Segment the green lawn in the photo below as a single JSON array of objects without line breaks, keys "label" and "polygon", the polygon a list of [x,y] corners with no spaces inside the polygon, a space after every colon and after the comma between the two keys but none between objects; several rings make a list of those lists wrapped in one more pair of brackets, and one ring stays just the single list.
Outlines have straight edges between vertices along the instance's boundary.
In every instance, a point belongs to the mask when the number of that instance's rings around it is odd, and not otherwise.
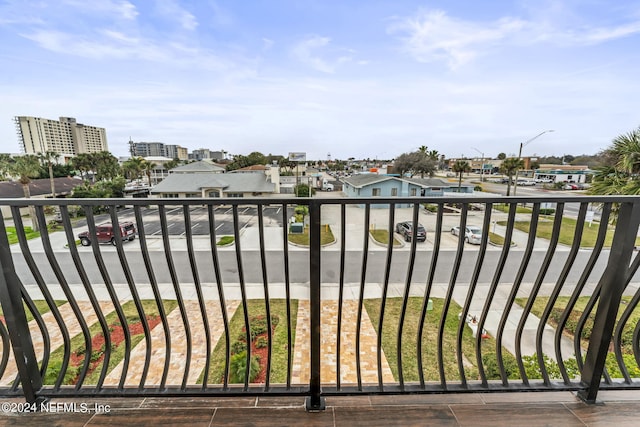
[{"label": "green lawn", "polygon": [[[635,326],[640,320],[640,308],[636,308],[632,313],[630,318],[623,330],[621,341],[621,347],[625,363],[632,376],[636,377],[640,377],[640,368],[635,361],[633,354],[633,331]],[[568,336],[573,340],[576,332],[577,323],[582,315],[590,298],[589,296],[579,297],[567,320],[563,333]],[[557,299],[552,309],[547,323],[555,328],[557,328],[563,312],[569,301],[569,297],[561,296]],[[588,318],[583,329],[581,339],[581,346],[584,350],[583,355],[585,355],[592,329],[595,312],[597,308],[597,303]],[[606,364],[608,372],[612,377],[618,378],[622,377],[613,352],[609,352]],[[549,297],[537,297],[531,309],[532,314],[540,317],[549,301]],[[618,312],[617,318],[619,319],[632,297],[623,296]],[[523,307],[527,304],[528,298],[517,298],[516,303]]]},{"label": "green lawn", "polygon": [[[376,229],[374,230],[370,230],[370,234],[373,239],[382,244],[387,245],[389,241],[389,234],[388,230]],[[394,235],[393,240],[393,246],[401,246],[401,242],[397,240]]]},{"label": "green lawn", "polygon": [[[562,225],[560,229],[559,243],[572,246],[576,228],[576,220],[572,218],[562,217]],[[599,223],[595,223],[590,226],[585,222],[580,247],[594,247],[597,237],[599,227]],[[553,216],[541,216],[538,223],[536,237],[547,239],[551,238],[553,227]],[[530,221],[515,221],[515,228],[529,234],[530,226]],[[613,238],[614,227],[608,227],[605,239],[605,246],[610,247]],[[507,221],[498,221],[498,225],[506,225]],[[636,240],[636,244],[640,244],[640,238]]]},{"label": "green lawn", "polygon": [[[508,213],[510,208],[510,204],[495,204],[494,203],[493,208],[494,209],[501,212]],[[516,211],[516,213],[531,213],[533,209],[525,207],[521,206],[517,206]]]},{"label": "green lawn", "polygon": [[[275,328],[272,339],[271,368],[271,374],[270,379],[271,383],[285,383],[287,375],[287,343],[286,300],[280,299],[271,299],[270,304],[271,315],[279,317],[279,322]],[[223,334],[212,353],[212,362],[209,371],[208,384],[219,384],[223,382],[224,374],[226,343],[225,337]],[[244,336],[244,307],[240,305],[228,323],[232,349]],[[249,300],[247,304],[249,317],[266,316],[266,310],[263,300]],[[292,346],[295,342],[295,333],[297,321],[298,300],[291,300],[291,318]],[[198,383],[203,383],[204,373],[200,377]]]},{"label": "green lawn", "polygon": [[[300,245],[307,246],[309,245],[309,231],[306,225],[303,233],[288,233],[288,238],[289,242]],[[331,230],[331,227],[327,224],[323,224],[321,227],[321,245],[329,244],[335,242],[335,238]]]},{"label": "green lawn", "polygon": [[[422,298],[413,297],[409,299],[403,329],[402,355],[403,377],[405,381],[419,381],[417,357],[417,338],[422,302]],[[424,322],[422,365],[424,378],[428,381],[440,381],[437,357],[438,328],[443,307],[443,299],[432,298],[434,310],[428,311]],[[398,379],[398,366],[397,333],[402,306],[402,298],[389,298],[386,303],[382,333],[382,347],[389,365],[396,380]],[[458,317],[462,307],[452,302],[445,325],[444,338],[444,368],[447,379],[454,380],[459,379],[459,374],[455,349],[457,332],[459,322]],[[469,378],[477,379],[478,373],[475,352],[475,340],[469,327],[465,327],[463,335],[463,353],[471,365],[465,368],[465,375]],[[380,315],[380,299],[365,299],[364,304],[375,330],[379,333],[378,326]]]},{"label": "green lawn", "polygon": [[[50,311],[50,307],[45,300],[33,300],[34,304],[37,310],[40,314],[44,314]],[[27,304],[23,304],[27,320],[29,322],[34,319],[33,315],[26,305]],[[62,305],[67,302],[64,300],[55,300],[54,302],[57,307]],[[1,305],[0,308],[0,316],[4,316],[4,314]]]}]

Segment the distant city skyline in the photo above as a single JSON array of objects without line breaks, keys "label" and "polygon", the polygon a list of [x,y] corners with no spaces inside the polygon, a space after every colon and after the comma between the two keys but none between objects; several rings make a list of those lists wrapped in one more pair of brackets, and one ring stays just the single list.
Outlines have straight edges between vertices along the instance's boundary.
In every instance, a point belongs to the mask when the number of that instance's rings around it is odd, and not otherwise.
[{"label": "distant city skyline", "polygon": [[16,153],[20,148],[13,116],[68,117],[106,129],[110,151],[117,156],[129,155],[129,141],[155,141],[195,149],[225,150],[230,154],[307,152],[307,159],[375,158],[390,159],[424,145],[450,157],[496,156],[500,152],[517,155],[519,144],[547,129],[555,129],[524,148],[522,156],[594,154],[608,147],[614,137],[640,126],[638,72],[640,59],[640,0],[616,3],[564,0],[472,2],[403,0],[374,2],[344,1],[301,2],[292,0],[262,2],[161,0],[153,1],[115,0],[0,0],[0,36],[4,42],[0,58],[0,151]]}]

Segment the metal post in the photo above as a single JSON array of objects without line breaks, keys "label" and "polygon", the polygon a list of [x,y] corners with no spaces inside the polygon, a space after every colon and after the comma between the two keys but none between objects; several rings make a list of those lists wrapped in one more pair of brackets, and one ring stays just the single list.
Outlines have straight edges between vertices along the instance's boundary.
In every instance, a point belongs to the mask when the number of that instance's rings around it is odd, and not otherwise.
[{"label": "metal post", "polygon": [[8,240],[4,219],[0,213],[0,267],[3,271],[0,275],[0,299],[15,358],[15,362],[17,366],[24,396],[28,403],[37,403],[45,400],[37,395],[42,386],[42,378],[40,374],[37,360],[23,304],[21,293],[22,284],[16,274]]},{"label": "metal post", "polygon": [[640,222],[640,202],[622,203],[620,209],[607,265],[599,283],[601,290],[595,318],[582,373],[581,383],[587,388],[578,392],[578,396],[587,403],[595,403],[614,327],[616,322],[616,318],[625,284]]},{"label": "metal post", "polygon": [[319,411],[325,409],[325,399],[321,395],[321,367],[320,363],[321,351],[321,291],[320,287],[321,283],[321,240],[320,236],[321,230],[321,203],[317,200],[310,200],[309,204],[310,270],[310,382],[310,396],[306,397],[305,405],[307,411]]}]

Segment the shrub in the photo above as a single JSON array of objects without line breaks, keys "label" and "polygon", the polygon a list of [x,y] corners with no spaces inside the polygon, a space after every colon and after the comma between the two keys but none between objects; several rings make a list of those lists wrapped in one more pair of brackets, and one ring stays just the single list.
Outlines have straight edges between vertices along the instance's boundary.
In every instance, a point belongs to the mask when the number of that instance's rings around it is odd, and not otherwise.
[{"label": "shrub", "polygon": [[438,209],[438,206],[435,204],[423,204],[423,207],[428,211],[432,213],[436,213]]},{"label": "shrub", "polygon": [[246,342],[242,341],[236,341],[232,344],[231,349],[231,353],[234,354],[239,354],[245,352],[246,352],[247,346]]},{"label": "shrub", "polygon": [[258,348],[264,348],[268,346],[268,340],[266,337],[262,336],[261,336],[257,338],[255,342],[255,347]]},{"label": "shrub", "polygon": [[[245,350],[243,352],[233,355],[230,361],[230,383],[244,383],[246,370],[247,354]],[[252,357],[250,362],[249,375],[249,382],[253,381],[256,378],[260,371],[259,359],[256,357]]]},{"label": "shrub", "polygon": [[541,208],[540,211],[540,215],[552,215],[555,213],[555,209],[549,208]]}]

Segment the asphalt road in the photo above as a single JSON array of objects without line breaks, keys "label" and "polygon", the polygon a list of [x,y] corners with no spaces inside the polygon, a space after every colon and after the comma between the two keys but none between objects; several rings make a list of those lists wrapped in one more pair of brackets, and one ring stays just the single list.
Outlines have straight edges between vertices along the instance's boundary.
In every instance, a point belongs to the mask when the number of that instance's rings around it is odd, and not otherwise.
[{"label": "asphalt road", "polygon": [[[180,284],[195,283],[187,251],[172,251],[172,258],[168,259],[163,252],[150,252],[154,274],[158,283],[172,283],[169,264],[175,268],[177,280]],[[290,279],[291,283],[309,283],[309,251],[290,251],[289,255]],[[366,283],[383,284],[388,255],[383,251],[370,251],[368,255],[366,270]],[[262,283],[263,277],[259,251],[241,251],[244,283]],[[340,279],[340,251],[322,251],[322,283],[338,283]],[[223,284],[240,283],[238,265],[235,251],[218,251]],[[434,283],[449,283],[456,264],[456,251],[440,251],[434,279]],[[410,251],[393,252],[389,274],[389,283],[406,283]],[[269,283],[285,283],[283,253],[279,251],[268,251],[266,255],[267,275]],[[363,251],[347,251],[344,278],[344,283],[361,283]],[[127,252],[125,260],[136,284],[149,284],[149,277],[140,252]],[[111,283],[127,284],[117,252],[103,251],[102,255]],[[215,278],[211,253],[199,250],[196,254],[197,273],[201,283],[215,283]],[[500,251],[486,251],[478,280],[481,283],[491,283],[497,273]],[[432,254],[431,250],[417,252],[411,282],[422,284],[426,282]],[[463,256],[456,280],[460,283],[470,283],[479,251],[466,251]],[[69,253],[56,251],[55,255],[68,283],[75,284],[82,283]],[[499,282],[513,282],[522,260],[523,250],[511,250]],[[80,252],[82,262],[92,285],[101,285],[104,281],[92,252]],[[543,282],[554,283],[561,274],[568,252],[564,251],[554,255]],[[542,262],[546,253],[542,251],[534,251],[523,281],[533,283],[540,272]],[[39,273],[46,283],[58,283],[44,253],[33,253],[34,259],[40,269]],[[581,251],[567,278],[567,284],[575,284],[582,273],[591,251]],[[21,254],[13,254],[17,273],[25,285],[37,284],[34,277],[28,268]],[[603,270],[608,253],[604,251],[589,279],[596,283]]]}]

